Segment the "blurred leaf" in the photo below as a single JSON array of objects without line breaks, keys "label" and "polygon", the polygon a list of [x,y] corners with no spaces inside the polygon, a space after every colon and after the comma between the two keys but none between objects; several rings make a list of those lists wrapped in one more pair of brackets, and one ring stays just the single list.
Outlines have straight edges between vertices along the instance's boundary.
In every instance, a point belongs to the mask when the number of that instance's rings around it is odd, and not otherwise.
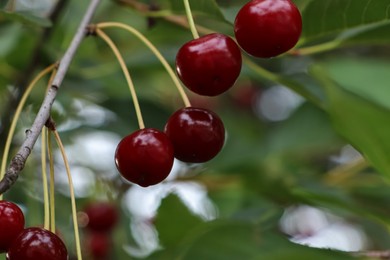
[{"label": "blurred leaf", "polygon": [[45,18],[33,15],[33,14],[26,12],[9,12],[2,10],[0,10],[0,15],[7,19],[23,23],[29,25],[33,25],[43,27],[48,27],[52,26],[52,25],[51,21]]},{"label": "blurred leaf", "polygon": [[325,151],[336,147],[338,139],[331,126],[325,113],[310,104],[304,104],[299,108],[285,121],[280,123],[270,134],[265,140],[264,150],[269,154],[274,153],[288,153],[294,156],[301,154],[307,157],[314,156],[316,151],[324,152]]},{"label": "blurred leaf", "polygon": [[[390,23],[387,11],[390,5],[390,0],[352,0],[348,1],[342,0],[316,0],[310,2],[304,10],[302,14],[303,22],[304,23],[302,35],[302,40],[307,41],[311,39],[326,36],[330,34],[338,33],[353,29],[361,28],[369,26],[373,29]],[[382,37],[389,37],[385,35]]]},{"label": "blurred leaf", "polygon": [[390,80],[390,75],[388,71],[390,67],[390,62],[383,60],[365,58],[357,60],[355,59],[342,59],[338,58],[336,59],[332,59],[323,64],[332,78],[342,87],[376,104],[384,107],[390,109],[390,89],[388,83]]},{"label": "blurred leaf", "polygon": [[324,68],[319,66],[313,66],[312,71],[313,76],[319,80],[323,85],[328,95],[328,112],[337,131],[361,152],[362,152],[377,170],[390,177],[390,162],[389,158],[390,150],[390,109],[386,108],[341,88],[324,72]]},{"label": "blurred leaf", "polygon": [[192,213],[189,210],[183,203],[176,195],[170,195],[163,200],[158,212],[156,219],[156,227],[159,233],[159,239],[163,246],[170,247],[177,245],[181,241],[185,235],[198,225],[204,222]]},{"label": "blurred leaf", "polygon": [[321,260],[325,259],[340,260],[357,259],[346,254],[327,250],[323,250],[311,248],[294,244],[282,237],[269,232],[264,232],[257,226],[252,224],[241,222],[226,222],[221,221],[210,223],[201,230],[199,230],[198,234],[192,241],[186,241],[188,246],[180,256],[179,259],[188,260],[193,260],[198,259],[207,260],[222,259],[226,260],[247,259],[287,260],[291,260],[312,259]]},{"label": "blurred leaf", "polygon": [[[215,0],[198,0],[194,1],[190,1],[191,11],[195,14],[197,14],[206,15],[221,21],[226,21],[223,14]],[[183,1],[174,0],[170,0],[172,10],[175,12],[185,12],[184,4]]]}]

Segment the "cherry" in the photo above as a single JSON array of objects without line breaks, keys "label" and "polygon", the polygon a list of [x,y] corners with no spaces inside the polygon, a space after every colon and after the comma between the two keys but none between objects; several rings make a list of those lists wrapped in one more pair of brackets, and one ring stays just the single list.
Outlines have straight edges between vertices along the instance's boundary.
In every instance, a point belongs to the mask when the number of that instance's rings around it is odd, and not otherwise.
[{"label": "cherry", "polygon": [[24,227],[25,221],[23,213],[19,207],[15,204],[11,202],[2,200],[0,202],[0,253],[7,251],[11,244],[14,239],[23,231]]},{"label": "cherry", "polygon": [[159,183],[165,179],[169,174],[172,168],[174,159],[173,152],[173,147],[169,139],[166,134],[156,129],[150,128],[146,128],[137,131],[123,138],[118,145],[115,154],[115,162],[118,170],[124,178],[143,187],[145,187]]},{"label": "cherry", "polygon": [[223,123],[216,113],[206,109],[191,107],[186,107],[175,112],[168,120],[165,127],[165,132],[171,140],[174,147],[174,153],[176,158],[184,162],[195,163],[200,163],[208,161],[215,157],[219,153],[223,146],[225,138],[225,131]]},{"label": "cherry", "polygon": [[118,222],[119,216],[117,208],[111,203],[107,202],[95,202],[89,204],[85,207],[84,211],[88,217],[88,222],[86,227],[92,231],[107,232],[111,231],[115,226]]},{"label": "cherry", "polygon": [[217,33],[212,33],[190,41],[183,45],[179,50],[176,57],[176,69],[179,77],[186,87],[192,91],[200,95],[211,96],[215,96],[224,92],[233,86],[240,73],[242,62],[241,51],[235,42],[229,37],[225,35]]},{"label": "cherry", "polygon": [[23,230],[19,235],[13,242],[7,253],[7,260],[44,260],[68,260],[68,255],[66,247],[62,240],[55,234],[45,229],[37,227],[31,227]]},{"label": "cherry", "polygon": [[90,232],[86,237],[86,244],[87,250],[92,259],[98,260],[109,259],[109,255],[112,248],[111,241],[111,237],[105,233],[97,232]]},{"label": "cherry", "polygon": [[301,15],[298,9],[291,0],[252,0],[242,7],[238,13],[235,20],[234,29],[236,39],[241,48],[251,55],[261,58],[267,58],[274,57],[287,51],[294,47],[299,39],[302,29],[302,20]]}]

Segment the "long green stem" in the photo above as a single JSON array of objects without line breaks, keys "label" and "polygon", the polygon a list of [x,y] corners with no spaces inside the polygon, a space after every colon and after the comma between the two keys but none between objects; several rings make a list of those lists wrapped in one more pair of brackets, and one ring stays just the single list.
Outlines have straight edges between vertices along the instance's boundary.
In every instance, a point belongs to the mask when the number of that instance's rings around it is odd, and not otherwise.
[{"label": "long green stem", "polygon": [[198,39],[199,37],[199,35],[197,31],[193,16],[190,5],[189,0],[184,0],[184,4],[187,18],[188,19],[188,23],[190,27],[190,29],[194,39]]},{"label": "long green stem", "polygon": [[[53,70],[57,65],[58,64],[52,64],[40,72],[31,82],[27,87],[17,107],[10,126],[5,145],[3,152],[3,155],[1,164],[0,175],[0,179],[4,179],[3,178],[5,174],[7,162],[11,144],[15,131],[18,120],[25,104],[31,92],[36,85],[38,81]],[[2,194],[0,194],[0,199],[2,199]]]},{"label": "long green stem", "polygon": [[55,131],[57,130],[53,131],[56,141],[60,149],[60,150],[65,166],[68,179],[70,193],[72,212],[73,223],[76,247],[77,257],[78,260],[82,260],[81,247],[78,226],[77,212],[76,205],[73,182],[72,177],[70,172],[70,168],[67,157],[65,151],[65,150],[60,137],[57,131]]},{"label": "long green stem", "polygon": [[52,132],[47,129],[48,133],[47,134],[48,154],[49,158],[49,162],[50,176],[49,183],[50,191],[49,189],[50,195],[50,231],[54,233],[56,232],[55,219],[55,197],[54,168],[53,148],[52,146],[51,133]]},{"label": "long green stem", "polygon": [[49,231],[50,219],[49,197],[47,178],[46,156],[46,129],[42,129],[41,138],[41,154],[42,174],[43,193],[44,199],[44,228]]},{"label": "long green stem", "polygon": [[320,44],[307,47],[300,48],[291,50],[289,53],[293,55],[310,55],[319,53],[327,51],[332,50],[340,46],[342,42],[337,40],[334,40],[332,41]]},{"label": "long green stem", "polygon": [[302,85],[297,82],[294,81],[273,73],[267,70],[266,70],[249,59],[244,57],[244,61],[247,66],[255,72],[261,77],[268,80],[275,82],[277,82],[289,88],[297,93],[318,107],[322,109],[325,109],[323,102],[317,97],[315,96]]},{"label": "long green stem", "polygon": [[128,25],[120,23],[114,22],[103,22],[105,23],[100,23],[95,26],[100,29],[112,27],[121,28],[126,30],[131,33],[143,42],[154,54],[157,57],[164,67],[174,83],[182,99],[184,104],[188,107],[191,106],[190,102],[187,95],[186,94],[184,89],[175,73],[167,61],[156,47],[143,35],[137,30],[134,28]]},{"label": "long green stem", "polygon": [[135,108],[139,126],[140,129],[146,128],[145,127],[140,107],[133,82],[128,71],[124,60],[118,49],[111,39],[101,30],[98,27],[96,30],[97,35],[103,39],[110,47],[115,55],[122,69],[128,84],[132,97]]}]

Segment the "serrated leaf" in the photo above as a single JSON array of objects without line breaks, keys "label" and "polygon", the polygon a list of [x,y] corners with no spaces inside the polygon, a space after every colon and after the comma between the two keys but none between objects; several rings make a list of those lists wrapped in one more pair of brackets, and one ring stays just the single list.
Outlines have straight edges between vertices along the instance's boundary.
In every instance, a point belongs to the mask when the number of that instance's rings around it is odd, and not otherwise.
[{"label": "serrated leaf", "polygon": [[[190,1],[191,11],[195,14],[205,15],[216,19],[222,21],[226,21],[224,16],[215,0],[196,0]],[[173,12],[182,13],[186,12],[185,11],[184,5],[183,1],[174,0],[170,0],[171,6]]]},{"label": "serrated leaf", "polygon": [[312,0],[303,11],[302,16],[304,25],[301,39],[305,42],[311,39],[340,33],[345,31],[370,26],[372,30],[376,26],[382,26],[390,23],[390,15],[388,11],[390,7],[390,0]]},{"label": "serrated leaf", "polygon": [[324,87],[326,91],[328,99],[327,111],[329,114],[336,130],[356,148],[357,148],[376,169],[383,174],[390,177],[390,123],[390,109],[377,104],[342,88],[329,77],[321,66],[316,66],[312,68],[312,74]]},{"label": "serrated leaf", "polygon": [[11,20],[23,23],[28,25],[32,25],[42,27],[48,27],[52,26],[52,25],[51,21],[45,18],[33,15],[33,14],[26,12],[9,12],[2,10],[0,10],[0,15],[9,20]]}]

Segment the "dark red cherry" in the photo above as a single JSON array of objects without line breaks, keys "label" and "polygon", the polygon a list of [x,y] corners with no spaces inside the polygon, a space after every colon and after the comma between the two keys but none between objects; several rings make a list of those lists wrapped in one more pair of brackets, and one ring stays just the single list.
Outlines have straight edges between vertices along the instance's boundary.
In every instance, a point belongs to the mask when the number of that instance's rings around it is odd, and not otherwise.
[{"label": "dark red cherry", "polygon": [[215,96],[224,92],[233,86],[240,73],[242,62],[241,51],[235,42],[229,37],[223,34],[213,33],[190,41],[183,45],[178,52],[176,58],[176,69],[179,77],[185,86],[194,92],[200,95],[211,96]]},{"label": "dark red cherry", "polygon": [[114,204],[109,202],[105,202],[96,202],[88,204],[85,208],[84,211],[88,217],[87,228],[93,231],[108,232],[112,230],[118,222],[119,216],[118,210]]},{"label": "dark red cherry", "polygon": [[24,227],[25,221],[23,213],[19,207],[15,204],[11,202],[2,200],[0,202],[0,253],[6,252],[14,239],[23,231]]},{"label": "dark red cherry", "polygon": [[219,153],[223,146],[225,138],[225,131],[223,123],[216,113],[206,109],[191,107],[186,107],[175,112],[169,119],[165,127],[165,131],[172,142],[174,149],[175,157],[183,162],[196,163],[200,163],[208,161],[215,157]]},{"label": "dark red cherry", "polygon": [[37,227],[31,227],[23,230],[19,235],[13,242],[7,253],[7,260],[12,260],[68,260],[68,255],[66,247],[62,240],[55,234],[45,229]]},{"label": "dark red cherry", "polygon": [[165,179],[169,174],[172,168],[174,159],[173,152],[173,147],[169,139],[166,134],[156,129],[150,128],[146,128],[137,131],[123,138],[117,147],[115,155],[115,160],[117,168],[123,177],[129,181],[145,187],[159,183]]},{"label": "dark red cherry", "polygon": [[111,249],[112,249],[111,238],[107,233],[95,232],[91,232],[86,235],[86,249],[88,253],[91,257],[91,259],[98,260],[107,260],[111,258],[109,258]]},{"label": "dark red cherry", "polygon": [[252,0],[241,8],[236,17],[234,26],[235,36],[238,43],[248,54],[261,58],[267,58],[274,57],[287,51],[294,47],[298,41],[302,30],[302,22],[301,15],[298,9],[291,0]]}]

